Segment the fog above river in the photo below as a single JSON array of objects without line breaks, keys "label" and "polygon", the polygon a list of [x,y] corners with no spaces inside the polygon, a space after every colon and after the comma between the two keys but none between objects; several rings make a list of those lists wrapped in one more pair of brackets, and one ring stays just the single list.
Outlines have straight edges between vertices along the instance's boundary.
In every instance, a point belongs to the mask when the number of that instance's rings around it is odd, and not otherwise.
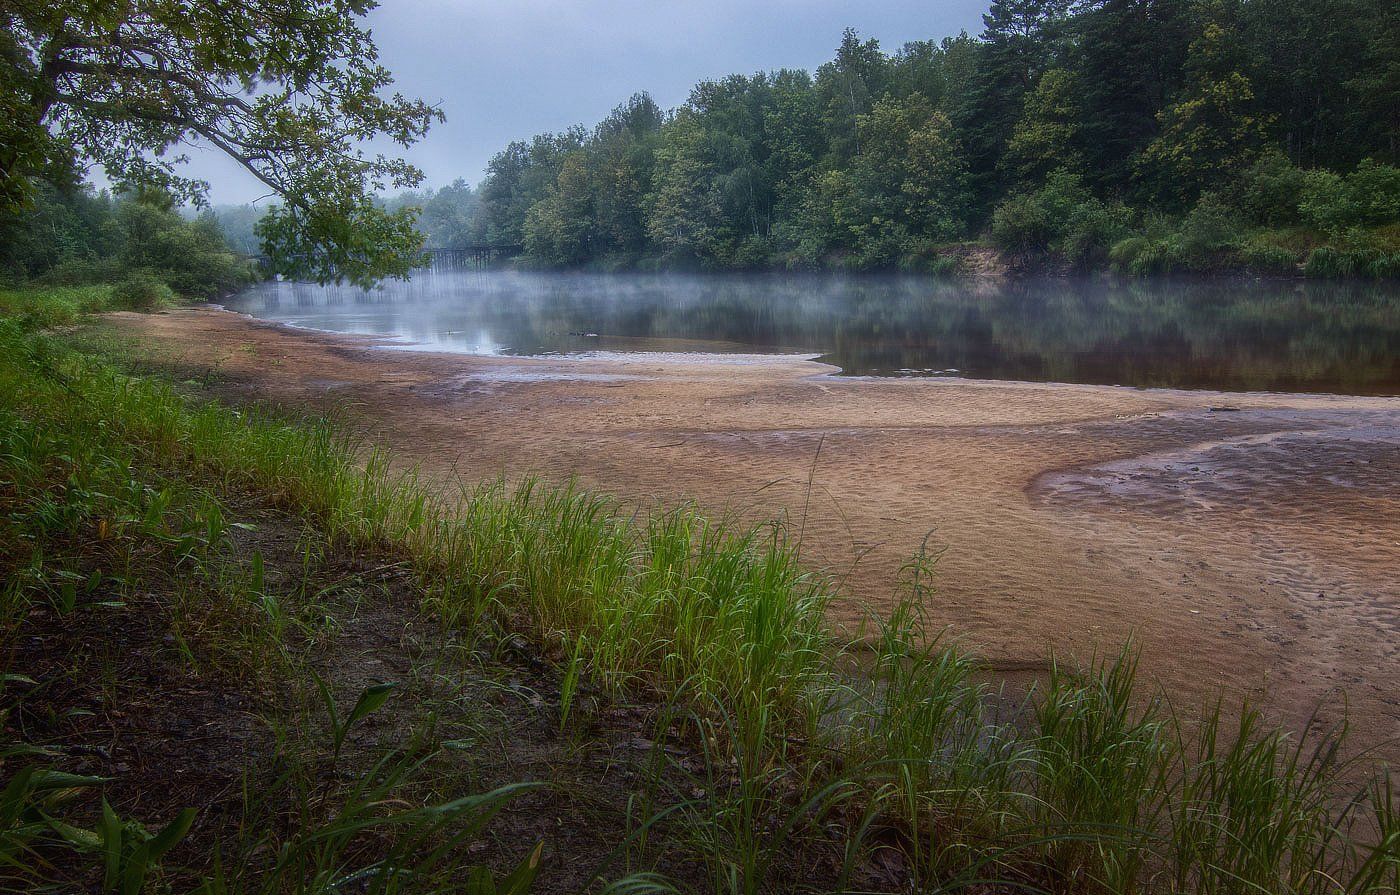
[{"label": "fog above river", "polygon": [[626,352],[803,353],[837,366],[844,375],[929,375],[1159,387],[1400,394],[1400,289],[1393,284],[1305,282],[1048,279],[984,282],[924,278],[816,275],[664,275],[431,270],[374,289],[289,283],[266,283],[228,302],[231,308],[271,321],[335,332],[385,337],[412,348],[480,354],[548,355]]}]

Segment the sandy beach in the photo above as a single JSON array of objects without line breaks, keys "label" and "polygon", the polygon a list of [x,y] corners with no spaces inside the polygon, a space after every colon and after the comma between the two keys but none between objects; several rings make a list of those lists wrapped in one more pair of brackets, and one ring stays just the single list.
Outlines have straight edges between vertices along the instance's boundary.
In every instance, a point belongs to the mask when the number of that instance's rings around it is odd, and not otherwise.
[{"label": "sandy beach", "polygon": [[1136,638],[1145,669],[1180,703],[1200,702],[1219,692],[1261,699],[1285,723],[1337,719],[1347,708],[1358,741],[1394,758],[1400,738],[1400,399],[1178,391],[947,379],[857,379],[801,357],[642,354],[550,359],[466,356],[387,349],[370,340],[286,328],[212,308],[151,315],[114,314],[110,325],[145,342],[155,360],[196,371],[216,371],[217,394],[335,411],[435,477],[473,481],[536,474],[554,482],[569,479],[647,507],[693,501],[710,513],[790,521],[807,561],[839,578],[844,596],[832,621],[851,630],[894,599],[906,564],[923,543],[940,554],[928,618],[1002,672],[1033,675],[1055,656],[1085,659]]}]

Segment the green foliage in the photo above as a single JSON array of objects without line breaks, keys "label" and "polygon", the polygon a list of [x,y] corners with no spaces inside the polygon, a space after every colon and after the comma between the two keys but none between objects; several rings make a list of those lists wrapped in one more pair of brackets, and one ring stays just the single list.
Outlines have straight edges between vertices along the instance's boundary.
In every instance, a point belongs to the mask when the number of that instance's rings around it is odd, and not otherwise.
[{"label": "green foliage", "polygon": [[47,183],[39,183],[30,213],[0,220],[0,263],[17,281],[33,280],[67,286],[113,283],[131,276],[156,277],[180,295],[190,298],[207,298],[227,293],[251,281],[251,266],[229,250],[217,222],[208,215],[189,220],[173,209],[170,195],[150,188],[121,193],[115,198],[84,187],[60,190]]},{"label": "green foliage", "polygon": [[1239,70],[1242,64],[1240,47],[1233,30],[1213,18],[1190,46],[1185,65],[1187,83],[1180,98],[1160,113],[1161,133],[1145,148],[1140,165],[1159,181],[1159,193],[1189,200],[1228,181],[1247,167],[1262,149],[1267,141],[1268,120],[1260,111],[1250,78]]},{"label": "green foliage", "polygon": [[1076,265],[1082,265],[1096,258],[1126,232],[1126,215],[1122,209],[1105,205],[1091,194],[1078,175],[1062,169],[1051,174],[1039,190],[1012,196],[996,208],[992,218],[991,235],[994,244],[1007,251],[1018,254],[1050,254]]},{"label": "green foliage", "polygon": [[1272,227],[1296,226],[1302,219],[1299,206],[1311,174],[1294,166],[1283,153],[1274,150],[1265,153],[1228,188],[1227,193],[1232,204],[1239,209],[1254,223]]},{"label": "green foliage", "polygon": [[[683,106],[667,116],[646,97],[634,97],[590,133],[578,129],[513,143],[492,160],[467,224],[454,230],[476,241],[524,246],[526,263],[555,266],[754,268],[920,269],[937,256],[937,244],[983,237],[1020,255],[1043,254],[1081,267],[1101,263],[1108,247],[1127,238],[1132,221],[1166,214],[1182,222],[1207,192],[1238,213],[1239,227],[1378,227],[1395,220],[1395,142],[1382,126],[1394,103],[1393,52],[1378,34],[1399,26],[1392,5],[1376,0],[1070,3],[1065,0],[1000,0],[990,5],[981,37],[912,42],[892,54],[848,29],[832,60],[811,73],[788,70],[702,82]],[[1242,262],[1229,244],[1206,249],[1199,232],[1183,232],[1177,244],[1154,242],[1140,269],[1199,269]],[[1358,75],[1335,53],[1375,59],[1376,71]],[[1079,178],[1073,202],[1060,201],[1065,173]],[[1255,252],[1246,263],[1274,267],[1283,263]]]},{"label": "green foliage", "polygon": [[1367,158],[1345,177],[1329,171],[1312,171],[1307,174],[1299,202],[1300,215],[1310,225],[1320,229],[1336,232],[1355,227],[1390,224],[1400,220],[1400,168],[1377,163]]},{"label": "green foliage", "polygon": [[1245,265],[1260,272],[1282,274],[1297,272],[1299,265],[1298,254],[1286,247],[1269,242],[1252,240],[1240,247],[1240,256]]},{"label": "green foliage", "polygon": [[112,288],[111,305],[116,309],[149,312],[174,305],[175,295],[171,288],[151,271],[138,269]]},{"label": "green foliage", "polygon": [[1041,76],[1034,91],[1027,96],[1023,113],[1010,138],[1002,162],[1020,184],[1038,184],[1055,170],[1064,169],[1078,173],[1084,171],[1084,162],[1077,146],[1079,135],[1077,96],[1072,73],[1063,69],[1050,69]]},{"label": "green foliage", "polygon": [[1304,271],[1307,276],[1312,278],[1329,279],[1356,277],[1387,279],[1400,276],[1400,252],[1388,252],[1376,247],[1343,243],[1339,245],[1323,245],[1313,250],[1307,258]]},{"label": "green foliage", "polygon": [[291,278],[312,280],[319,283],[345,280],[365,287],[387,277],[406,278],[418,262],[424,239],[414,224],[416,209],[404,208],[394,212],[385,211],[368,196],[359,194],[360,185],[349,179],[320,186],[308,204],[285,203],[270,210],[255,224],[255,230],[276,271]]},{"label": "green foliage", "polygon": [[401,160],[365,155],[360,143],[379,137],[406,147],[422,137],[441,113],[429,104],[387,93],[393,79],[381,64],[363,17],[376,5],[370,0],[267,0],[253,6],[238,3],[178,4],[149,0],[119,4],[86,0],[57,7],[8,3],[0,11],[4,25],[5,75],[0,81],[0,108],[6,112],[0,163],[0,214],[13,214],[33,201],[36,179],[89,164],[102,165],[111,180],[129,187],[152,184],[184,201],[202,201],[209,185],[180,175],[174,147],[200,140],[224,152],[284,200],[260,234],[277,271],[324,280],[346,278],[361,283],[404,273],[419,249],[410,214],[389,214],[374,206],[372,193],[387,186],[414,186],[422,174]]},{"label": "green foliage", "polygon": [[100,892],[139,895],[166,853],[184,838],[196,818],[195,809],[181,811],[155,834],[136,821],[121,819],[104,798],[101,803],[101,815],[94,826],[77,826],[69,820],[69,805],[89,789],[97,788],[108,781],[29,765],[18,769],[0,793],[0,881],[43,887],[48,863],[43,850],[59,847],[90,857],[102,869]]},{"label": "green foliage", "polygon": [[[66,246],[98,240],[88,220],[45,199],[49,183],[73,185],[75,158],[103,164],[120,184],[155,183],[186,199],[204,188],[180,177],[162,150],[196,134],[229,152],[283,199],[266,213],[224,209],[219,215],[239,251],[268,253],[274,271],[320,281],[406,276],[423,245],[523,247],[526,263],[550,266],[917,268],[933,243],[992,235],[996,242],[1091,265],[1131,216],[1187,213],[1205,192],[1219,193],[1251,225],[1327,229],[1385,226],[1400,215],[1395,118],[1400,14],[1385,0],[1299,0],[1179,2],[1000,0],[990,4],[981,36],[912,42],[892,54],[848,29],[831,61],[811,72],[785,70],[702,82],[678,111],[664,114],[646,94],[635,95],[596,126],[514,142],[493,158],[479,190],[461,182],[380,202],[369,189],[416,186],[420,173],[400,161],[362,155],[355,141],[379,134],[406,146],[421,137],[437,111],[419,102],[385,95],[390,83],[362,23],[369,1],[278,0],[258,13],[178,8],[142,37],[160,48],[163,69],[145,57],[123,69],[96,51],[110,31],[124,39],[157,2],[148,0],[104,19],[97,3],[70,4],[63,22],[37,6],[4,11],[13,64],[0,84],[7,207],[30,206],[44,224],[0,249],[73,282],[98,280],[82,267],[113,252],[77,257]],[[1062,169],[1079,176],[1092,197],[1074,223],[1036,222],[1047,209],[1033,200]],[[183,294],[195,294],[216,274],[141,261]],[[61,23],[78,40],[59,65],[38,66],[38,50]],[[138,121],[116,98],[146,96],[152,105]],[[272,85],[249,99],[240,87],[258,77]],[[1182,254],[1165,246],[1159,254],[1167,267]],[[314,100],[282,102],[298,89]]]},{"label": "green foliage", "polygon": [[103,285],[80,287],[63,286],[53,287],[32,287],[22,290],[6,291],[0,290],[0,316],[15,320],[21,329],[28,330],[70,325],[79,321],[83,315],[110,309],[112,298],[112,287]]},{"label": "green foliage", "polygon": [[1206,193],[1184,217],[1173,219],[1157,219],[1144,235],[1128,237],[1115,244],[1108,257],[1116,269],[1139,276],[1227,268],[1239,264],[1247,230],[1239,212],[1215,193]]}]

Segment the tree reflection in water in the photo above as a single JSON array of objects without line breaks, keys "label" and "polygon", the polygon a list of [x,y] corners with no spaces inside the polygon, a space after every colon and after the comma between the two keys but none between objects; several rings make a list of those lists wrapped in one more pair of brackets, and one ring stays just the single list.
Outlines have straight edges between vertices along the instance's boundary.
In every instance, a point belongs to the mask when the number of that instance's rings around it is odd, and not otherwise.
[{"label": "tree reflection in water", "polygon": [[1400,394],[1400,287],[1395,284],[1221,280],[1205,281],[1064,278],[983,282],[906,277],[807,275],[666,275],[431,271],[372,290],[270,282],[229,302],[232,307],[258,317],[331,331],[381,335],[437,350],[530,355],[608,351],[811,352],[849,375],[957,375],[976,378],[1114,384],[1131,386]]}]

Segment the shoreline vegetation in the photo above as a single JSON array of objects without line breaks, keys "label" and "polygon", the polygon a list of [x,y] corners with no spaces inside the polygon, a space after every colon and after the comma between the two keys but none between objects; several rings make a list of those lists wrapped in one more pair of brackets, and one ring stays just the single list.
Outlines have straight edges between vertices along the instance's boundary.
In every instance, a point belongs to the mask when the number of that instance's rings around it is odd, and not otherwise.
[{"label": "shoreline vegetation", "polygon": [[[678,108],[664,111],[647,93],[636,93],[599,123],[514,141],[492,158],[482,181],[408,192],[387,200],[388,209],[419,208],[418,227],[429,247],[506,246],[521,265],[546,268],[726,270],[799,269],[967,272],[977,252],[1000,252],[1012,269],[1116,271],[1133,276],[1212,272],[1393,279],[1400,275],[1400,162],[1396,149],[1395,45],[1400,19],[1392,3],[1357,0],[1317,2],[1070,3],[1060,0],[991,3],[981,35],[911,42],[890,51],[848,29],[832,60],[812,71],[783,69],[702,81]],[[229,230],[251,234],[250,210],[223,209]]]},{"label": "shoreline vegetation", "polygon": [[740,529],[686,510],[645,514],[570,487],[489,485],[445,496],[325,420],[288,418],[273,407],[231,407],[197,397],[197,387],[141,371],[131,349],[92,340],[86,315],[132,305],[131,290],[98,285],[0,292],[0,538],[5,790],[0,795],[0,886],[221,892],[406,891],[790,891],[795,879],[815,891],[940,891],[1373,893],[1400,891],[1400,813],[1390,772],[1347,750],[1344,727],[1282,732],[1249,705],[1179,706],[1137,676],[1133,648],[1077,666],[1060,664],[1024,698],[1001,689],[920,618],[920,604],[936,597],[935,557],[912,557],[901,602],[854,643],[834,637],[822,617],[835,585],[801,567],[794,533],[776,525]]}]

